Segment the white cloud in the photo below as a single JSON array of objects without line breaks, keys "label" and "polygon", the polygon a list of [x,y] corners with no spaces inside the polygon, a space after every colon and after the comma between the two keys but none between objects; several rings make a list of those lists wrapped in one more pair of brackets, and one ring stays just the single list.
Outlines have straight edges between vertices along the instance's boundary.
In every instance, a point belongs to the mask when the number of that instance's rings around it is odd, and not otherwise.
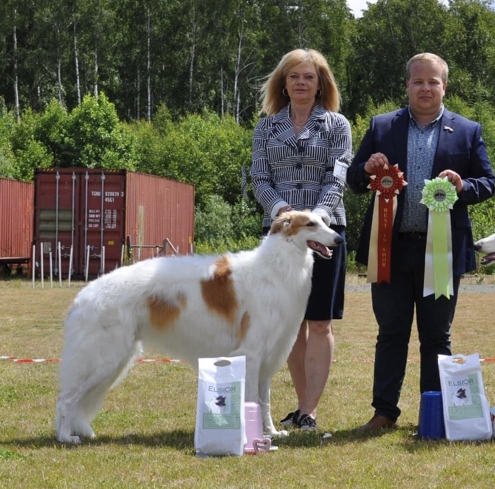
[{"label": "white cloud", "polygon": [[[376,3],[377,0],[347,0],[347,4],[353,13],[353,15],[357,18],[363,17],[362,16],[363,12],[361,11],[366,10],[368,10],[368,3],[372,4]],[[441,3],[447,4],[449,2],[446,0],[440,0]]]},{"label": "white cloud", "polygon": [[347,4],[353,13],[353,14],[356,18],[360,18],[362,15],[362,10],[367,10],[368,8],[367,2],[368,3],[374,3],[377,1],[375,0],[347,0]]}]

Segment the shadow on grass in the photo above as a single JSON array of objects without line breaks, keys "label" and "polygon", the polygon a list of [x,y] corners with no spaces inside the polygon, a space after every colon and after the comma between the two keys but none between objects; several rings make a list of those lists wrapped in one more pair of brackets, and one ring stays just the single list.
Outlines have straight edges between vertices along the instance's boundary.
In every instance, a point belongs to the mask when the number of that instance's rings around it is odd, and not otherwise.
[{"label": "shadow on grass", "polygon": [[31,448],[62,447],[70,449],[114,445],[140,445],[148,447],[167,447],[174,448],[178,450],[190,450],[194,448],[194,433],[189,431],[180,430],[176,430],[171,432],[159,432],[151,434],[142,434],[136,433],[126,434],[122,436],[110,436],[106,435],[98,436],[94,439],[82,438],[79,445],[58,442],[54,435],[43,435],[35,437],[12,439],[0,439],[0,445],[24,448]]},{"label": "shadow on grass", "polygon": [[[414,425],[402,426],[395,430],[384,429],[373,433],[357,431],[353,429],[334,431],[330,437],[324,437],[325,433],[321,431],[313,432],[290,431],[287,437],[273,439],[271,444],[286,449],[313,448],[329,445],[340,446],[352,443],[366,442],[370,440],[385,437],[394,437],[396,444],[401,445],[409,452],[414,453],[425,450],[429,451],[435,448],[452,443],[447,440],[425,440],[418,437]],[[166,447],[181,451],[194,453],[194,432],[182,430],[175,430],[170,432],[159,432],[151,434],[132,433],[121,436],[111,436],[105,435],[92,439],[82,439],[81,445],[73,445],[58,442],[53,434],[52,436],[46,434],[36,437],[0,440],[0,445],[21,448],[28,448],[35,449],[48,447],[70,449],[116,445],[136,445],[150,447]]]}]

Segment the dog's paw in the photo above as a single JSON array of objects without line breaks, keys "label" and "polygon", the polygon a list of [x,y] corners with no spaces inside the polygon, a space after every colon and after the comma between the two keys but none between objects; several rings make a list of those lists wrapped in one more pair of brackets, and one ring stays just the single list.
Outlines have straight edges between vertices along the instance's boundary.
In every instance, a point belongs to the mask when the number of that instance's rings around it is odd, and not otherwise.
[{"label": "dog's paw", "polygon": [[273,438],[281,438],[286,437],[289,435],[288,431],[284,430],[279,430],[281,431],[274,431],[266,434],[266,436],[269,436]]},{"label": "dog's paw", "polygon": [[67,435],[69,436],[62,435],[64,436],[58,436],[57,438],[60,443],[73,444],[80,444],[81,442],[80,437],[78,436],[73,436]]}]

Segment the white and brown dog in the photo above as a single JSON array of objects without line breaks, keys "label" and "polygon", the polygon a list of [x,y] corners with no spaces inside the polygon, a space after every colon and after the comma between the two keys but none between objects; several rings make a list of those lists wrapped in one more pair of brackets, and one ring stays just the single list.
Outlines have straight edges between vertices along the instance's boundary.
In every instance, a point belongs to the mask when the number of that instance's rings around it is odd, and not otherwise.
[{"label": "white and brown dog", "polygon": [[245,401],[260,402],[265,433],[274,436],[284,434],[275,430],[270,413],[270,381],[286,361],[297,335],[310,291],[314,251],[327,258],[332,254],[328,248],[342,244],[342,238],[325,224],[320,216],[309,212],[292,211],[284,214],[273,223],[270,233],[255,250],[217,256],[187,256],[176,258],[154,258],[118,269],[93,281],[78,294],[65,322],[65,338],[60,369],[60,388],[56,411],[57,439],[62,442],[79,443],[81,437],[95,437],[91,423],[101,408],[108,390],[121,381],[146,346],[184,360],[197,369],[198,358],[245,355],[247,364]]},{"label": "white and brown dog", "polygon": [[495,234],[494,234],[478,241],[473,245],[476,251],[485,255],[481,260],[481,265],[488,265],[495,261]]}]

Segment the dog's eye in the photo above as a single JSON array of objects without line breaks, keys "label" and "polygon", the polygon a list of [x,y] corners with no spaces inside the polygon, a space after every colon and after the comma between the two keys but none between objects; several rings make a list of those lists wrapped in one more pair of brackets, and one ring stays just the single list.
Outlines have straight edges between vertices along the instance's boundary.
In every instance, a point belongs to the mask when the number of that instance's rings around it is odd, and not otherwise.
[{"label": "dog's eye", "polygon": [[311,221],[310,220],[307,224],[308,228],[309,227],[315,226],[315,222]]}]

